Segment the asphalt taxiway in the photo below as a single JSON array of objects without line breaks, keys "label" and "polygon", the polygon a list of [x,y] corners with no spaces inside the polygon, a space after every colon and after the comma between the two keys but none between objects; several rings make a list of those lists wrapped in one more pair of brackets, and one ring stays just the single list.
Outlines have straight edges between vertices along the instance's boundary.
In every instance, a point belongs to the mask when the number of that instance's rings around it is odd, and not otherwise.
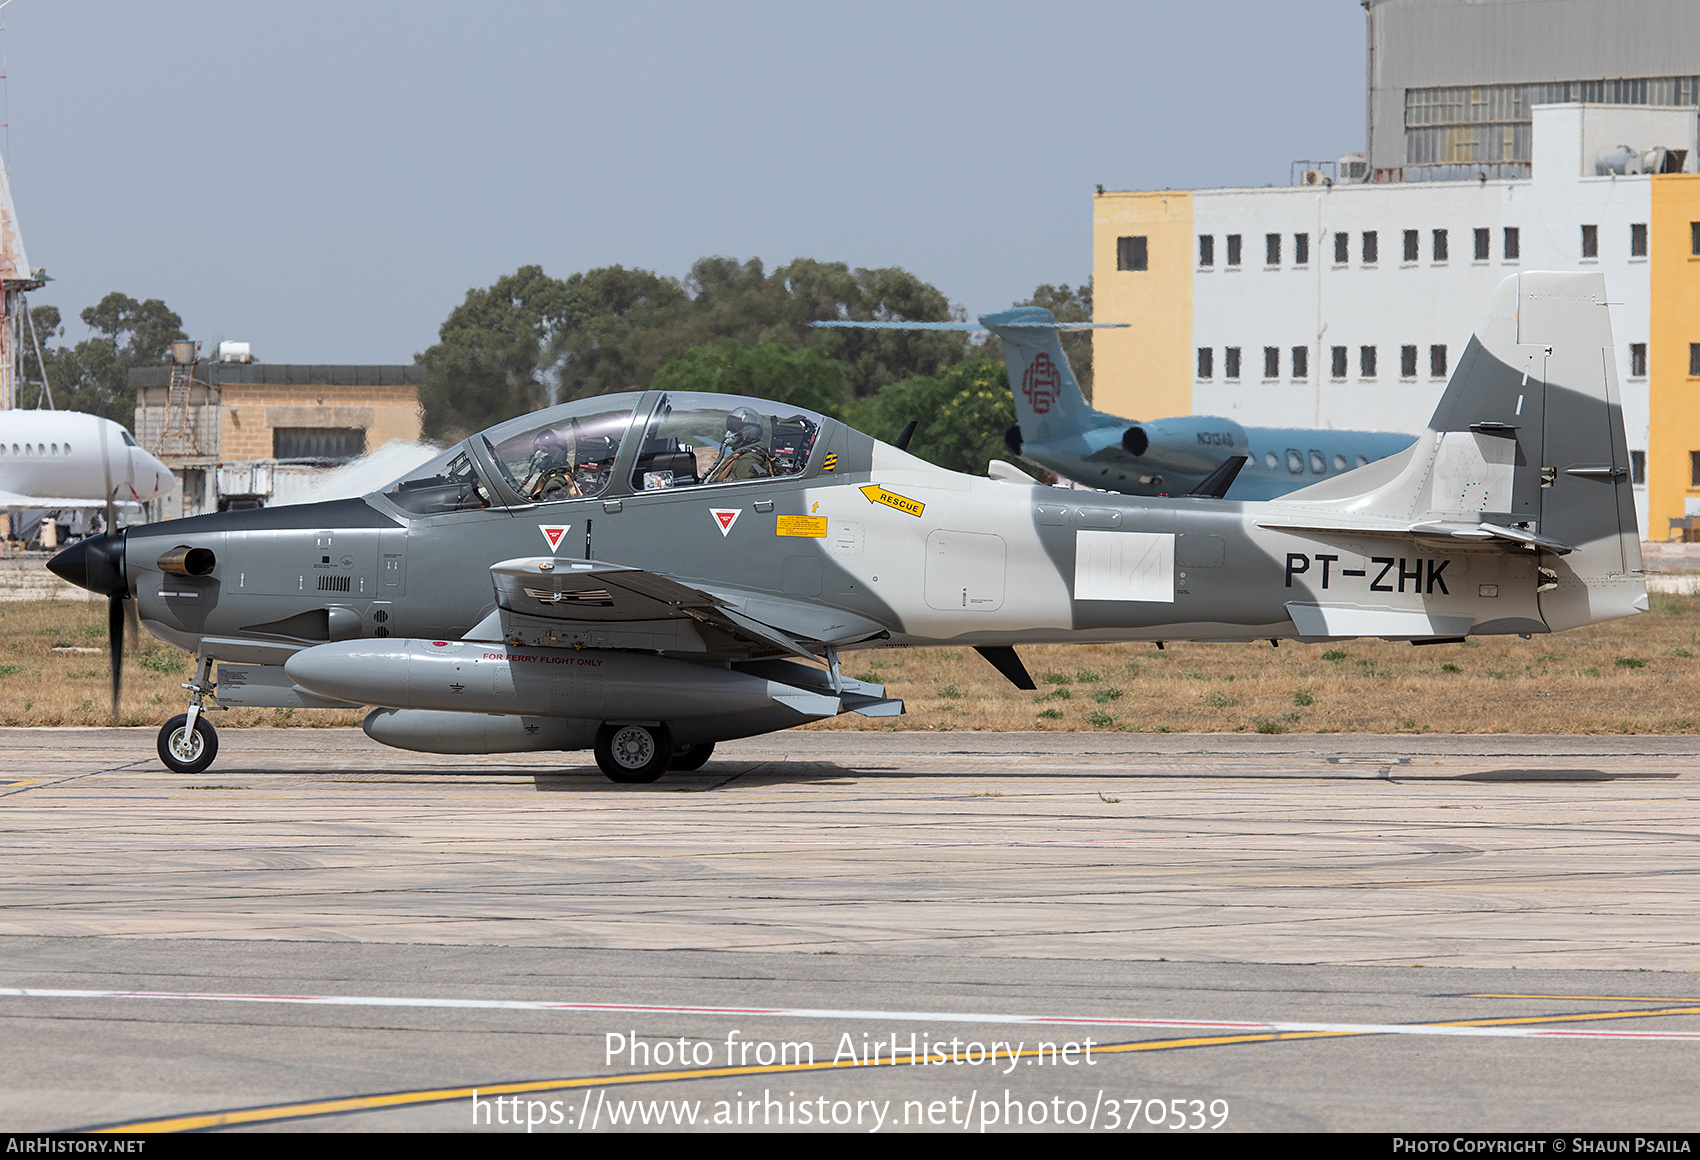
[{"label": "asphalt taxiway", "polygon": [[[0,1013],[11,1050],[0,1057],[0,1128],[457,1128],[580,1131],[643,1126],[644,1115],[760,1116],[754,1126],[916,1129],[1084,1128],[1156,1131],[1259,1129],[1692,1131],[1700,1126],[1700,899],[1700,746],[1694,738],[793,732],[724,746],[707,768],[644,787],[613,786],[581,755],[426,756],[383,750],[352,730],[224,730],[216,766],[193,778],[169,774],[152,755],[152,730],[0,730]],[[474,1126],[473,1087],[495,1106]]]}]

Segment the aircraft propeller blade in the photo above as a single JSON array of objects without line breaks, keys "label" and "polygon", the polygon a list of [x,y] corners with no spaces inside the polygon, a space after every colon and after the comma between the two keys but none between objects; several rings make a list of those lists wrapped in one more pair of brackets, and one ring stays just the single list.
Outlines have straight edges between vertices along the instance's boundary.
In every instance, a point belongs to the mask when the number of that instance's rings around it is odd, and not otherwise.
[{"label": "aircraft propeller blade", "polygon": [[118,724],[122,681],[122,668],[125,622],[125,596],[123,592],[114,592],[109,596],[108,615],[112,724]]}]

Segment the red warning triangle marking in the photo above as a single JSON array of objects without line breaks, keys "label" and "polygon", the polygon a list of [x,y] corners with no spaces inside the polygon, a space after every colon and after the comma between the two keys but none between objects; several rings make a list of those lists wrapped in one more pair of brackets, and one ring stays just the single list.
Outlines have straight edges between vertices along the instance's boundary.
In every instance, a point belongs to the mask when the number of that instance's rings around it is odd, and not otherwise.
[{"label": "red warning triangle marking", "polygon": [[569,529],[570,525],[538,525],[553,554],[557,550],[565,534]]},{"label": "red warning triangle marking", "polygon": [[711,514],[723,537],[727,535],[741,513],[741,509],[710,509]]}]

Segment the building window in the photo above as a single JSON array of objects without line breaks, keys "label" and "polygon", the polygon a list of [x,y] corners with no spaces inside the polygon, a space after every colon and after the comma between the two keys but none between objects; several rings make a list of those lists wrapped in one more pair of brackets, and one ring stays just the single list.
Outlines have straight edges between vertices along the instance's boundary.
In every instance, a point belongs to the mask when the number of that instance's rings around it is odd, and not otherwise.
[{"label": "building window", "polygon": [[1700,256],[1700,222],[1691,222],[1691,253],[1696,256]]},{"label": "building window", "polygon": [[1700,451],[1690,451],[1691,469],[1691,487],[1700,487]]},{"label": "building window", "polygon": [[1488,261],[1490,256],[1491,231],[1487,228],[1475,228],[1474,233],[1474,261]]},{"label": "building window", "polygon": [[1197,378],[1202,379],[1209,379],[1213,377],[1213,348],[1207,347],[1197,349]]},{"label": "building window", "polygon": [[341,463],[363,456],[366,451],[366,431],[362,428],[293,428],[279,427],[273,429],[273,457],[277,459],[304,459]]},{"label": "building window", "polygon": [[1267,346],[1263,349],[1264,361],[1264,379],[1270,379],[1279,378],[1279,348],[1274,346]]},{"label": "building window", "polygon": [[1279,266],[1281,261],[1281,235],[1277,233],[1268,233],[1266,237],[1266,266]]},{"label": "building window", "polygon": [[1201,267],[1209,267],[1214,265],[1214,235],[1198,235],[1198,262]]},{"label": "building window", "polygon": [[1688,373],[1691,377],[1700,376],[1700,343],[1691,343],[1689,347],[1690,356]]},{"label": "building window", "polygon": [[1298,266],[1307,266],[1309,261],[1309,233],[1295,233],[1294,238],[1294,263]]},{"label": "building window", "polygon": [[1401,350],[1401,377],[1407,379],[1414,379],[1417,374],[1418,350],[1417,345],[1402,345]]},{"label": "building window", "polygon": [[1240,361],[1241,349],[1236,347],[1225,347],[1224,352],[1224,368],[1225,378],[1231,380],[1238,380],[1240,376]]},{"label": "building window", "polygon": [[1630,450],[1632,485],[1644,485],[1646,481],[1645,464],[1646,454],[1644,450]]},{"label": "building window", "polygon": [[1376,264],[1378,260],[1378,243],[1376,231],[1365,231],[1362,235],[1362,262],[1367,265]]},{"label": "building window", "polygon": [[1376,378],[1376,347],[1372,345],[1360,346],[1360,377],[1365,378]]},{"label": "building window", "polygon": [[1447,347],[1443,344],[1430,345],[1430,374],[1432,378],[1440,379],[1445,377],[1447,373]]},{"label": "building window", "polygon": [[1447,261],[1449,254],[1448,231],[1444,229],[1437,229],[1432,231],[1432,260],[1437,263]]},{"label": "building window", "polygon": [[1227,238],[1227,266],[1239,266],[1241,262],[1241,234],[1229,234]]},{"label": "building window", "polygon": [[1304,346],[1294,346],[1292,350],[1292,377],[1297,380],[1302,380],[1308,378],[1308,348]]},{"label": "building window", "polygon": [[1645,257],[1648,253],[1648,227],[1646,223],[1632,223],[1631,228],[1631,237],[1630,252],[1632,257]]},{"label": "building window", "polygon": [[1117,238],[1117,270],[1122,271],[1144,271],[1148,269],[1148,258],[1147,239],[1144,235]]},{"label": "building window", "polygon": [[[1349,260],[1349,235],[1345,232],[1337,232],[1333,235],[1334,251],[1334,263],[1342,265],[1347,264]],[[1700,253],[1700,249],[1697,249],[1696,253]]]},{"label": "building window", "polygon": [[1403,230],[1403,261],[1413,263],[1419,260],[1419,231],[1413,229]]},{"label": "building window", "polygon": [[1332,346],[1331,351],[1331,376],[1335,379],[1345,379],[1348,374],[1348,348],[1344,346]]},{"label": "building window", "polygon": [[1507,261],[1518,261],[1520,256],[1520,239],[1518,227],[1505,227],[1503,233],[1503,258]]},{"label": "building window", "polygon": [[1631,343],[1629,347],[1630,355],[1630,375],[1637,378],[1647,376],[1647,343]]},{"label": "building window", "polygon": [[1598,259],[1598,226],[1593,224],[1582,224],[1581,229],[1581,257],[1585,259]]}]

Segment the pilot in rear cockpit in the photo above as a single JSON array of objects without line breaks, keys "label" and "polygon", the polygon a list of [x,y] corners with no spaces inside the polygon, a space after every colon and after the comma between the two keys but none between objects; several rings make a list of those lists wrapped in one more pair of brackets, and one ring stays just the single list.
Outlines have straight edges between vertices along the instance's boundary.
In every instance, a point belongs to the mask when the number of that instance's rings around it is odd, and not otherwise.
[{"label": "pilot in rear cockpit", "polygon": [[725,436],[717,460],[704,477],[703,483],[711,483],[772,477],[777,474],[775,458],[767,447],[761,417],[752,407],[738,407],[727,415]]}]

